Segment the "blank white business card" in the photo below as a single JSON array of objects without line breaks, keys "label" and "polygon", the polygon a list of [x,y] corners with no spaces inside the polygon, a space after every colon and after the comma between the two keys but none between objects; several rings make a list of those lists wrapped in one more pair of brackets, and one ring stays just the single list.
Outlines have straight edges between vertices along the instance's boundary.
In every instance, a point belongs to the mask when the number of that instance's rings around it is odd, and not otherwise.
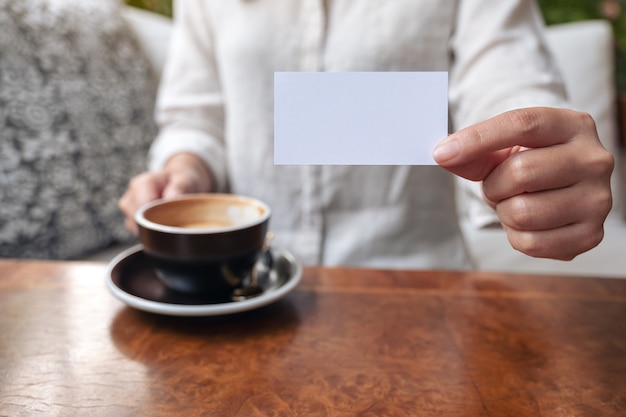
[{"label": "blank white business card", "polygon": [[435,146],[448,135],[448,72],[276,72],[274,82],[274,163],[280,165],[435,165],[432,154]]}]

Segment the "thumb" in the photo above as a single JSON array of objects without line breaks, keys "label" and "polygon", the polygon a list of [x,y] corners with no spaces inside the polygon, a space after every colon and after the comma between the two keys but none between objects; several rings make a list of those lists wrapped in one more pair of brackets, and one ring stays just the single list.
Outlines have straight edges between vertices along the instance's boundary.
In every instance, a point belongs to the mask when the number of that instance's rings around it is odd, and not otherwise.
[{"label": "thumb", "polygon": [[573,140],[581,127],[575,122],[578,118],[573,118],[574,112],[551,108],[528,108],[506,112],[487,120],[468,127],[450,135],[435,148],[434,155],[435,160],[444,168],[456,174],[471,180],[482,180],[488,176],[493,169],[514,153],[531,148],[540,148],[564,143]]}]

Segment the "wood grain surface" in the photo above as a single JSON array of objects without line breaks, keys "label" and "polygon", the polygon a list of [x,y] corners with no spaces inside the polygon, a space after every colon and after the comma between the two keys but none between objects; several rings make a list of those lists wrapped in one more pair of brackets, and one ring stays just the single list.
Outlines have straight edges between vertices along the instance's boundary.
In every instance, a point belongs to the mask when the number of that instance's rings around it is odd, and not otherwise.
[{"label": "wood grain surface", "polygon": [[626,280],[589,278],[430,271],[391,271],[339,268],[306,268],[301,284],[284,299],[261,309],[224,317],[202,318],[168,317],[136,311],[113,298],[105,286],[106,265],[94,263],[49,262],[1,260],[0,265],[0,416],[499,416],[626,416]]}]

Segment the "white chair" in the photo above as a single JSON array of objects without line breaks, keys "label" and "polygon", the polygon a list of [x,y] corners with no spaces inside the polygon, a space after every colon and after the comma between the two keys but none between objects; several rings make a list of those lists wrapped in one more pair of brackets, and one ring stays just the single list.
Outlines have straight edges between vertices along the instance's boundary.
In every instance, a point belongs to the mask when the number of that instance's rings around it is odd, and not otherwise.
[{"label": "white chair", "polygon": [[160,75],[163,69],[165,62],[172,29],[172,20],[159,14],[128,6],[122,6],[122,15],[132,29],[158,74]]}]

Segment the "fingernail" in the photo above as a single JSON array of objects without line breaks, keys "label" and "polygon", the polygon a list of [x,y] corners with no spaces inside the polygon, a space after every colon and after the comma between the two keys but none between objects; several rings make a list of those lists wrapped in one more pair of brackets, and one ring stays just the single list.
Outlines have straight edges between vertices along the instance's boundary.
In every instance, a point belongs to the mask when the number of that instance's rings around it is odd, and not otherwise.
[{"label": "fingernail", "polygon": [[457,156],[460,152],[460,147],[457,140],[447,140],[437,145],[433,153],[433,157],[438,163],[442,163],[452,159]]}]

